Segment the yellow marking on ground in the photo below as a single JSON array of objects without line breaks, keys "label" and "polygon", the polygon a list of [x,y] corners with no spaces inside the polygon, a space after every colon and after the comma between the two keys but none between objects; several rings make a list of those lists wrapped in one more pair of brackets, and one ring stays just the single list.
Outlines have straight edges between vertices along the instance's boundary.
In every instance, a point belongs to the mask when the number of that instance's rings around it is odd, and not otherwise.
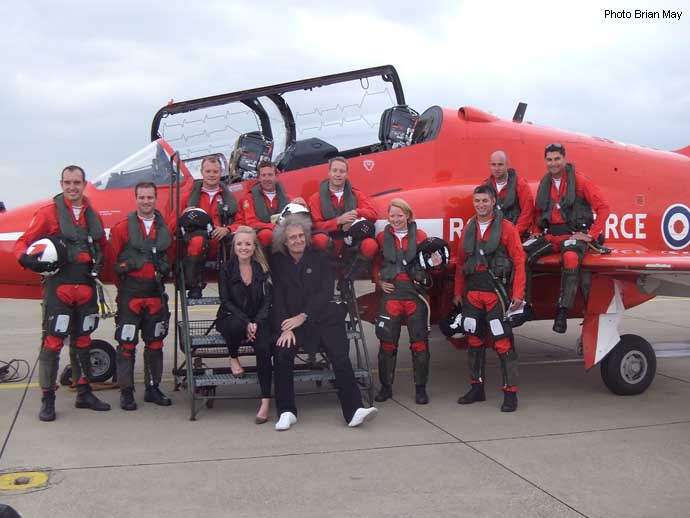
[{"label": "yellow marking on ground", "polygon": [[48,473],[32,471],[30,472],[22,472],[8,473],[0,475],[0,490],[7,491],[33,489],[45,485],[48,481]]},{"label": "yellow marking on ground", "polygon": [[[30,388],[40,388],[39,383],[37,382],[32,382],[28,384],[26,383],[16,383],[0,384],[0,389],[23,389],[27,387]],[[175,378],[163,378],[162,383],[168,382],[173,383]],[[134,380],[135,384],[139,383],[143,385],[145,381],[143,378]],[[94,386],[94,390],[99,390],[99,383],[94,383],[91,384]],[[68,391],[75,390],[68,386],[61,387]],[[100,387],[100,390],[111,388],[112,387]],[[111,384],[111,382],[106,382],[101,385],[107,385]],[[118,388],[117,384],[114,384],[112,388]]]},{"label": "yellow marking on ground", "polygon": [[28,384],[24,383],[16,383],[0,384],[0,390],[5,389],[13,389],[20,388],[22,389],[27,387],[32,388],[38,388],[39,386],[38,382],[33,382]]}]

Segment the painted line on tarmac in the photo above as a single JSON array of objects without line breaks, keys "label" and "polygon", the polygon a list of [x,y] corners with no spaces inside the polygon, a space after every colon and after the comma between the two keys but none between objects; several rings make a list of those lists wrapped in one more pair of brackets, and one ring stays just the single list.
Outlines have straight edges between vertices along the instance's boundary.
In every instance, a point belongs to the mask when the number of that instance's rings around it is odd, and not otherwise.
[{"label": "painted line on tarmac", "polygon": [[39,388],[39,382],[25,383],[13,383],[9,382],[4,384],[0,384],[0,390],[13,389],[35,388]]},{"label": "painted line on tarmac", "polygon": [[[0,390],[14,389],[33,388],[40,388],[39,382],[23,383],[16,383],[10,382],[5,384],[0,384]],[[175,379],[171,378],[163,378],[161,383],[173,383]],[[135,379],[135,384],[139,383],[143,385],[145,381],[143,377],[140,379]],[[69,387],[65,387],[65,390],[69,390]]]}]

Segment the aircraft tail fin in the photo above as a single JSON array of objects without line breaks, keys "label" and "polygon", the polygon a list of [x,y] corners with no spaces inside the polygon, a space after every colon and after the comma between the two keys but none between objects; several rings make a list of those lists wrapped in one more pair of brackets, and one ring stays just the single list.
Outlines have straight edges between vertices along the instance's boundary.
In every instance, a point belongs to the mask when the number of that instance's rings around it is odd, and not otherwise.
[{"label": "aircraft tail fin", "polygon": [[685,147],[674,151],[676,153],[677,153],[690,157],[690,145],[689,145]]}]

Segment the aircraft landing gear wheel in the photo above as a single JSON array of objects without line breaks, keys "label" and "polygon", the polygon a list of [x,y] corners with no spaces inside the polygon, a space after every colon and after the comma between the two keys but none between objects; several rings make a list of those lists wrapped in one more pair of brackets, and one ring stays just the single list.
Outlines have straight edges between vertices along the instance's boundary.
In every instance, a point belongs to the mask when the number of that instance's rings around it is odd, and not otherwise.
[{"label": "aircraft landing gear wheel", "polygon": [[68,366],[65,366],[59,378],[59,383],[63,386],[70,386],[72,381],[72,370],[71,365],[66,365]]},{"label": "aircraft landing gear wheel", "polygon": [[647,340],[637,335],[627,334],[621,336],[620,341],[606,357],[601,361],[601,372],[602,380],[609,390],[618,395],[635,395],[644,392],[653,381],[656,371],[656,358],[654,350]]},{"label": "aircraft landing gear wheel", "polygon": [[102,383],[113,377],[116,371],[116,350],[106,341],[98,339],[91,341],[90,350],[90,354],[92,374],[91,381]]},{"label": "aircraft landing gear wheel", "polygon": [[[115,350],[107,341],[96,339],[91,341],[90,354],[92,369],[92,382],[102,383],[115,376],[116,370],[116,354]],[[70,386],[72,382],[72,370],[71,365],[67,364],[64,368],[59,377],[59,381],[62,386]]]}]

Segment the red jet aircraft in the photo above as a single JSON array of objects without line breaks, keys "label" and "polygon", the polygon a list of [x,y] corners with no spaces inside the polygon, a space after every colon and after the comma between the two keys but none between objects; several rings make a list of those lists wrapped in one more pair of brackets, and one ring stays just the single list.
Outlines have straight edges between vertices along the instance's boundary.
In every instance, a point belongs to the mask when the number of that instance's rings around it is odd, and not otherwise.
[{"label": "red jet aircraft", "polygon": [[[257,161],[269,156],[280,165],[282,181],[290,195],[308,199],[325,176],[327,159],[338,154],[347,157],[352,184],[373,196],[379,210],[379,226],[383,225],[389,199],[402,196],[414,208],[419,226],[429,234],[456,243],[465,222],[473,215],[472,189],[487,178],[489,153],[499,149],[506,151],[514,168],[529,181],[534,193],[545,171],[543,149],[553,141],[566,145],[568,161],[598,184],[613,210],[606,224],[606,246],[614,251],[609,255],[586,254],[583,264],[584,275],[591,275],[591,289],[586,304],[581,294],[569,317],[584,317],[582,348],[586,369],[600,363],[604,383],[617,394],[642,393],[654,378],[656,362],[653,348],[642,337],[618,334],[618,325],[625,310],[659,295],[686,296],[690,293],[690,204],[682,188],[690,178],[690,146],[674,152],[655,150],[522,122],[526,105],[520,104],[513,119],[507,121],[470,106],[454,109],[431,106],[419,114],[407,107],[399,78],[393,66],[383,66],[176,103],[161,108],[153,119],[150,144],[89,182],[85,192],[109,228],[135,208],[132,188],[138,181],[154,181],[159,187],[159,205],[168,214],[174,206],[173,188],[178,156],[181,190],[190,189],[203,155],[218,154],[228,167],[233,194],[239,199],[253,186]],[[38,207],[49,201],[43,201],[4,213],[0,220],[0,298],[40,298],[40,276],[20,267],[12,251],[15,242]],[[540,260],[534,280],[534,307],[538,319],[553,319],[559,286],[559,257],[555,255]],[[452,287],[452,263],[449,273],[432,291],[432,318],[436,320],[449,309]],[[377,292],[360,298],[365,317],[370,321],[377,308]]]}]

